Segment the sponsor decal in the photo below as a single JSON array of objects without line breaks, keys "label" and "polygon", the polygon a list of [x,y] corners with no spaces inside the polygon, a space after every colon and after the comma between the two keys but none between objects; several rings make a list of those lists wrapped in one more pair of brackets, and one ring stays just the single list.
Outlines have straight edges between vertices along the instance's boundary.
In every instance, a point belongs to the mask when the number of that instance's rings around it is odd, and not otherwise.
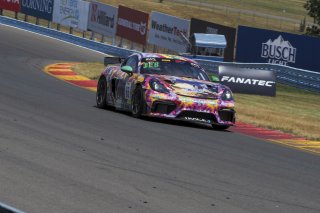
[{"label": "sponsor decal", "polygon": [[170,34],[172,34],[176,36],[180,36],[181,34],[181,33],[185,35],[186,37],[188,33],[188,30],[186,29],[180,29],[176,26],[171,27],[166,25],[167,24],[160,24],[156,21],[152,20],[152,25],[151,23],[152,29]]},{"label": "sponsor decal", "polygon": [[206,29],[206,33],[211,34],[218,34],[218,29],[217,29],[213,27],[208,26]]},{"label": "sponsor decal", "polygon": [[262,44],[261,56],[262,58],[266,58],[268,63],[286,65],[288,65],[288,63],[295,63],[296,61],[297,49],[293,47],[289,41],[285,41],[281,35],[279,35],[279,37],[272,41],[270,38],[267,42],[266,42]]},{"label": "sponsor decal", "polygon": [[221,81],[222,82],[234,83],[241,84],[255,85],[260,86],[273,87],[273,85],[277,82],[272,81],[268,81],[255,79],[247,78],[238,77],[228,76],[222,76]]}]

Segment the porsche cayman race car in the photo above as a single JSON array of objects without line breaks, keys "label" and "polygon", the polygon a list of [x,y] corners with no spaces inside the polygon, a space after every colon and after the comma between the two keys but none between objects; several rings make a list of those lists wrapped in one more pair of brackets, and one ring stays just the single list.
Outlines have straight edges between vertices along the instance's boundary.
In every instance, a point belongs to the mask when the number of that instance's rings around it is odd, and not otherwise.
[{"label": "porsche cayman race car", "polygon": [[[149,53],[136,53],[123,60],[119,65],[114,65],[108,66],[100,76],[97,87],[96,100],[98,108],[114,107],[119,110],[131,111],[134,117],[148,116],[199,122],[210,124],[217,129],[225,129],[234,124],[235,120],[234,100],[231,90],[222,84],[211,82],[206,72],[202,69],[198,63],[192,60],[178,56]],[[105,65],[115,64],[121,62],[120,58],[110,57],[105,57]]]}]

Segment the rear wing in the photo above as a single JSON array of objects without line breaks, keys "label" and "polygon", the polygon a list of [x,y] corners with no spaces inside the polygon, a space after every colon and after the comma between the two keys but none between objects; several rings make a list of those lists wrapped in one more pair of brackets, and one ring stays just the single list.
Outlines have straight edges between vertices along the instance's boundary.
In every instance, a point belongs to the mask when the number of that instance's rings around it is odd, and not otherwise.
[{"label": "rear wing", "polygon": [[125,58],[118,57],[108,56],[109,57],[104,57],[104,65],[107,66],[113,64],[119,64],[123,62]]}]

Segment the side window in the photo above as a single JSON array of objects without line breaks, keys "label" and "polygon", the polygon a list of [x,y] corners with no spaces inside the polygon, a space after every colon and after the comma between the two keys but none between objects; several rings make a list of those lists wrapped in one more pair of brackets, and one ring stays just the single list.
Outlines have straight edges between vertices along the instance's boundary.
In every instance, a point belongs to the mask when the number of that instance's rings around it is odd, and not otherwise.
[{"label": "side window", "polygon": [[127,59],[122,65],[123,66],[131,66],[132,68],[134,73],[136,73],[138,70],[138,58],[135,54],[135,56],[133,56]]}]

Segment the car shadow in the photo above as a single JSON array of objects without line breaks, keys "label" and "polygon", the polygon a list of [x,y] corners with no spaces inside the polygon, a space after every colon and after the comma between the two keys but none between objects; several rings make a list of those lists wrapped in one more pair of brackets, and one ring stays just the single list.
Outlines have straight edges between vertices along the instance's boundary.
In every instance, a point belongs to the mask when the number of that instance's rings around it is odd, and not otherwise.
[{"label": "car shadow", "polygon": [[[212,131],[223,132],[232,132],[229,130],[220,130],[212,128],[213,127],[209,124],[200,123],[188,121],[181,120],[177,120],[165,118],[152,117],[144,116],[140,117],[142,118],[134,118],[135,119],[141,120],[149,122],[158,123],[175,126],[179,126],[193,128],[208,130]],[[115,113],[127,116],[131,118],[133,118],[130,112],[118,110],[116,110],[113,108],[110,108],[106,109],[101,109],[99,110],[104,110]],[[96,106],[92,106],[95,108],[100,109]]]}]

